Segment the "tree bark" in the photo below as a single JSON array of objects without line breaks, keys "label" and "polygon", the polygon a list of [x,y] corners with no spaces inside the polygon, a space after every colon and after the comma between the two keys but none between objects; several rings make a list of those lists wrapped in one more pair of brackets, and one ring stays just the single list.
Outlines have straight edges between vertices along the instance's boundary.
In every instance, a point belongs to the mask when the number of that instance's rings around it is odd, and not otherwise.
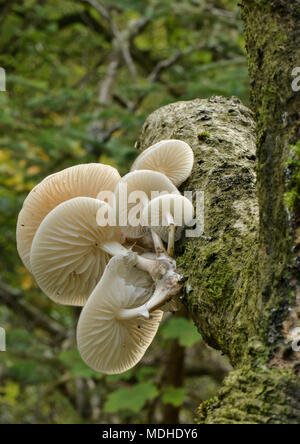
[{"label": "tree bark", "polygon": [[[249,336],[253,336],[256,331],[257,308],[255,303],[250,305],[244,284],[253,267],[253,253],[257,241],[258,209],[255,185],[255,127],[252,113],[236,98],[229,99],[218,97],[207,100],[197,100],[172,104],[158,110],[148,117],[137,143],[137,149],[144,149],[160,140],[176,138],[186,141],[194,149],[195,163],[191,177],[183,186],[182,191],[205,191],[205,237],[185,239],[176,246],[176,261],[185,278],[185,303],[203,337],[208,344],[228,354],[232,362],[238,364],[244,352],[243,348]],[[249,316],[253,319],[253,323],[248,320]]]},{"label": "tree bark", "polygon": [[299,173],[300,161],[300,92],[294,91],[292,85],[293,80],[292,72],[300,63],[300,0],[287,1],[281,0],[261,1],[255,0],[244,0],[242,9],[245,26],[246,45],[249,58],[249,69],[251,80],[251,99],[257,122],[258,190],[260,210],[260,223],[259,232],[260,248],[259,252],[260,278],[258,291],[264,307],[265,339],[274,356],[273,364],[281,368],[292,368],[300,377],[300,356],[294,353],[288,354],[284,344],[289,340],[290,331],[300,326],[300,283],[299,279],[300,249],[300,177]]},{"label": "tree bark", "polygon": [[[216,398],[202,404],[199,409],[200,423],[249,423],[253,424],[276,423],[293,424],[300,423],[300,355],[291,350],[289,331],[299,324],[299,202],[299,160],[293,147],[299,140],[299,96],[291,88],[291,73],[299,56],[299,26],[296,20],[300,10],[299,2],[245,0],[243,9],[252,85],[252,101],[257,124],[257,139],[253,114],[236,99],[216,98],[171,104],[156,111],[147,119],[137,143],[137,148],[141,151],[159,140],[175,138],[186,141],[194,150],[195,162],[192,174],[181,190],[205,191],[205,235],[197,239],[185,239],[177,246],[176,260],[185,278],[184,301],[200,332],[208,344],[228,355],[234,368]],[[257,140],[258,165],[254,155]],[[256,168],[258,172],[258,194],[256,190]]]}]

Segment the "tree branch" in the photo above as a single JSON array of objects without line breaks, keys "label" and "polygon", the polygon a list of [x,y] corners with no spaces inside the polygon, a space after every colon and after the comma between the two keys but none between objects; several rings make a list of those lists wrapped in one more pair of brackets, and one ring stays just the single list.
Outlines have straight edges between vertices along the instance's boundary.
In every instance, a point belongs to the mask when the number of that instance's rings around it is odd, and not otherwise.
[{"label": "tree branch", "polygon": [[28,321],[32,323],[37,327],[39,327],[51,334],[62,339],[67,336],[66,329],[61,326],[60,324],[43,313],[36,307],[32,305],[27,301],[25,299],[24,295],[1,284],[0,287],[0,301],[15,313],[24,318]]},{"label": "tree branch", "polygon": [[198,6],[200,10],[199,12],[207,13],[214,16],[224,19],[230,23],[236,25],[238,17],[237,14],[231,11],[225,9],[217,8],[212,5],[205,3],[203,3],[198,0],[190,0],[190,1],[193,5]]},{"label": "tree branch", "polygon": [[99,95],[99,103],[102,105],[106,105],[111,103],[112,99],[113,92],[113,88],[115,83],[120,65],[120,55],[119,51],[112,53],[110,60],[108,65],[106,74],[104,79],[101,85]]},{"label": "tree branch", "polygon": [[131,56],[129,48],[128,37],[126,40],[126,34],[120,32],[109,11],[97,0],[82,0],[88,3],[98,11],[108,23],[111,29],[118,46],[122,54],[124,61],[127,66],[130,73],[133,81],[136,82],[137,78],[137,74],[135,65]]}]

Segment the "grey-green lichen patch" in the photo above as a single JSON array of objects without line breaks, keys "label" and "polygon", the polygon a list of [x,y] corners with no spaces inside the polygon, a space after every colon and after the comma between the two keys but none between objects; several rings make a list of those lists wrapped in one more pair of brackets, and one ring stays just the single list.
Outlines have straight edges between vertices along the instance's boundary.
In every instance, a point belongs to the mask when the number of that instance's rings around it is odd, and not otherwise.
[{"label": "grey-green lichen patch", "polygon": [[298,29],[300,5],[298,1],[287,2],[283,0],[257,1],[251,0],[242,0],[242,13],[245,25],[245,36],[251,82],[251,93],[252,105],[256,115],[258,139],[257,149],[258,167],[258,193],[260,209],[260,246],[259,253],[260,275],[259,298],[264,305],[264,323],[269,350],[274,349],[287,336],[282,327],[287,318],[295,315],[299,309],[296,294],[300,291],[299,270],[300,253],[299,248],[299,216],[300,212],[299,185],[299,168],[291,163],[291,159],[296,160],[294,148],[300,139],[300,95],[292,89],[292,71],[298,64],[300,56],[300,35]]},{"label": "grey-green lichen patch", "polygon": [[[284,187],[282,164],[288,160],[288,149],[279,161],[273,176],[264,176],[269,184],[264,191],[259,187],[262,208],[260,238],[258,227],[258,204],[255,173],[257,169],[255,149],[256,141],[254,120],[251,111],[243,106],[237,98],[228,99],[217,97],[208,100],[199,100],[172,104],[158,110],[147,119],[137,144],[138,149],[142,150],[162,139],[177,138],[186,141],[194,149],[195,163],[191,177],[182,187],[182,191],[205,191],[205,234],[197,239],[183,239],[176,247],[176,260],[185,278],[184,301],[204,339],[212,346],[228,354],[236,370],[230,374],[217,397],[203,404],[199,411],[201,423],[300,423],[300,384],[291,368],[297,364],[297,359],[291,363],[276,350],[279,335],[285,319],[284,329],[288,331],[299,317],[291,305],[300,300],[300,294],[285,285],[289,275],[287,265],[291,251],[287,248],[291,235],[286,224],[286,213],[282,218],[283,195],[274,195],[273,186],[280,184],[276,191],[283,193]],[[271,167],[280,147],[276,138],[274,145],[272,137],[266,138],[266,128],[278,93],[271,85],[260,83],[266,90],[257,98],[266,97],[262,104],[263,110],[258,130],[259,147],[266,142],[265,152],[258,151],[260,178],[265,168]],[[272,207],[267,203],[270,196],[280,203]],[[254,52],[253,67],[261,55]],[[279,40],[286,43],[286,37],[278,35]],[[269,8],[268,2],[264,2],[264,7]],[[275,215],[271,222],[272,210]],[[278,121],[282,125],[282,115]],[[296,237],[300,235],[296,228]]]}]

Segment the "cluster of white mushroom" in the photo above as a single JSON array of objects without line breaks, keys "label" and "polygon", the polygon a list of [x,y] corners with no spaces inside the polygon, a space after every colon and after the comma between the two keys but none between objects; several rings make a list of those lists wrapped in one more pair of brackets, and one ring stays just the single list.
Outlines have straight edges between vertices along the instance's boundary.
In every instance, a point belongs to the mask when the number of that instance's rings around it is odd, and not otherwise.
[{"label": "cluster of white mushroom", "polygon": [[[177,188],[190,176],[194,161],[193,151],[187,143],[176,140],[160,141],[146,150],[136,159],[129,174],[122,178],[116,169],[102,164],[87,164],[75,166],[49,176],[34,188],[26,198],[18,218],[17,229],[17,248],[23,262],[45,294],[57,303],[83,307],[77,329],[78,348],[83,359],[91,368],[106,374],[122,373],[135,365],[142,357],[155,336],[163,315],[163,311],[173,311],[178,304],[181,287],[181,277],[176,271],[176,263],[173,257],[177,230],[182,229],[186,220],[193,218],[193,207],[190,201],[181,195]],[[130,216],[131,204],[125,205],[127,221],[127,226],[99,225],[99,215],[112,209],[111,205],[100,198],[104,191],[114,192],[115,199],[113,204],[119,220],[122,210],[120,189],[122,184],[127,184],[128,194],[137,190],[145,193],[149,200],[139,202],[139,210],[142,216],[139,226],[131,225]],[[180,205],[182,218],[175,220],[174,209]],[[154,227],[149,220],[150,213],[158,222]],[[159,196],[151,200],[152,192],[158,192]],[[164,211],[166,200],[168,204],[168,212]],[[162,241],[169,243],[166,250]]]}]

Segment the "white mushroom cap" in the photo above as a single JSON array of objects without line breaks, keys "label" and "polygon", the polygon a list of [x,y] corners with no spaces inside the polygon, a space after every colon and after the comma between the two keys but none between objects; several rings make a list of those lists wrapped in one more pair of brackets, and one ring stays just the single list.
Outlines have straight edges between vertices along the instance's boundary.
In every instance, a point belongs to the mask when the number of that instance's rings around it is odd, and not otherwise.
[{"label": "white mushroom cap", "polygon": [[33,274],[40,288],[54,301],[62,304],[83,306],[100,279],[111,256],[108,252],[104,251],[102,247],[110,244],[117,245],[121,238],[121,230],[117,227],[99,227],[96,222],[96,214],[100,207],[107,204],[96,199],[85,197],[78,197],[62,203],[52,210],[42,221],[37,231],[32,244],[30,260]]},{"label": "white mushroom cap", "polygon": [[118,171],[113,167],[101,164],[92,163],[71,167],[47,177],[31,191],[25,200],[17,221],[17,249],[22,260],[27,269],[31,272],[30,259],[30,252],[32,241],[37,229],[44,218],[51,210],[61,203],[75,197],[82,196],[96,198],[100,190],[110,191],[114,191],[120,179]]},{"label": "white mushroom cap", "polygon": [[131,171],[140,170],[152,170],[160,172],[164,174],[178,187],[190,176],[194,162],[194,155],[190,146],[185,142],[178,140],[164,140],[148,148],[138,156],[132,166]]},{"label": "white mushroom cap", "polygon": [[118,313],[123,310],[135,308],[143,304],[151,297],[154,282],[150,280],[148,274],[136,269],[128,256],[115,256],[109,263],[102,278],[89,298],[81,313],[77,329],[77,341],[80,354],[87,365],[99,372],[109,374],[118,374],[126,371],[138,363],[151,343],[156,333],[163,314],[160,310],[154,311],[149,319],[140,318],[119,320]]},{"label": "white mushroom cap", "polygon": [[164,195],[156,198],[149,202],[148,206],[144,208],[142,219],[143,220],[143,224],[149,226],[166,242],[168,238],[168,228],[173,224],[176,228],[176,234],[175,238],[177,241],[180,237],[182,229],[190,222],[193,220],[194,212],[193,206],[189,199],[181,195]]},{"label": "white mushroom cap", "polygon": [[[145,207],[153,197],[153,193],[164,194],[180,194],[178,190],[164,174],[158,172],[146,170],[138,170],[130,173],[124,176],[119,183],[116,189],[115,195],[116,197],[116,210],[120,225],[125,235],[130,238],[136,238],[143,237],[148,229],[141,224],[142,213]],[[136,197],[141,193],[145,196],[145,200],[138,201],[133,203],[128,201],[126,206],[123,200],[126,199],[130,200],[131,193],[136,193]],[[122,190],[124,185],[127,185],[127,196],[122,196]],[[140,223],[137,225],[135,219],[139,219]],[[127,221],[127,225],[123,226],[123,221]]]}]

